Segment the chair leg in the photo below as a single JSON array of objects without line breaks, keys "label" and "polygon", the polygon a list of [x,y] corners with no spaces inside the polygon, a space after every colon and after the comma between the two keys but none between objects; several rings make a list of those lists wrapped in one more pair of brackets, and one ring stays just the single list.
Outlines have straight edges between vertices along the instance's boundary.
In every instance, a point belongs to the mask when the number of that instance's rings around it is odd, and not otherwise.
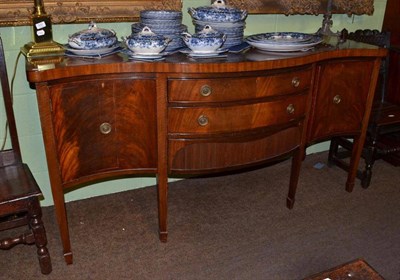
[{"label": "chair leg", "polygon": [[372,175],[372,168],[375,161],[375,148],[373,147],[369,147],[366,152],[365,157],[365,168],[362,174],[361,182],[361,186],[365,189],[369,187],[371,181]]},{"label": "chair leg", "polygon": [[367,137],[367,138],[364,145],[364,150],[365,168],[362,174],[361,182],[361,186],[365,189],[369,187],[371,181],[372,175],[372,168],[378,156],[377,146],[376,148],[379,132],[379,131],[376,127],[370,137]]},{"label": "chair leg", "polygon": [[335,163],[334,159],[336,156],[338,151],[338,147],[339,147],[338,143],[335,138],[332,138],[330,144],[328,158],[328,166],[331,167],[335,165]]},{"label": "chair leg", "polygon": [[42,214],[39,202],[36,196],[32,200],[30,204],[29,215],[29,225],[33,233],[35,241],[35,244],[37,248],[37,253],[42,274],[48,274],[52,271],[52,267],[51,260],[49,252],[47,248],[47,239],[45,229],[41,218]]}]

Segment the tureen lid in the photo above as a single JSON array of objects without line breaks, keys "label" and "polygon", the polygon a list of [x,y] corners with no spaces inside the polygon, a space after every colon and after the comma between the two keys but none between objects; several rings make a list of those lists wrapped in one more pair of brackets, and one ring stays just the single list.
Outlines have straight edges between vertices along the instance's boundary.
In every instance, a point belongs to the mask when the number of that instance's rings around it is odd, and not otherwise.
[{"label": "tureen lid", "polygon": [[89,23],[88,28],[77,32],[69,36],[69,38],[78,38],[81,40],[92,40],[102,38],[114,37],[116,35],[115,31],[107,29],[97,27],[96,23],[92,21],[92,22]]},{"label": "tureen lid", "polygon": [[131,34],[130,38],[141,39],[151,39],[153,40],[164,39],[167,38],[162,35],[159,35],[151,31],[151,30],[148,26],[144,26],[142,30],[140,32]]},{"label": "tureen lid", "polygon": [[205,25],[202,30],[198,32],[194,35],[192,36],[205,37],[212,37],[223,36],[223,33],[213,29],[210,25]]}]

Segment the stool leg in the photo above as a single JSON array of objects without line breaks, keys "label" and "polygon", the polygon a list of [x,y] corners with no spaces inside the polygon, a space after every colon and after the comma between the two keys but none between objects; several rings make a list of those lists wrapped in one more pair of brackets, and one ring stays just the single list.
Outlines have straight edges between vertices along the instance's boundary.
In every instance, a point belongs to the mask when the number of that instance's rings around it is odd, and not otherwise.
[{"label": "stool leg", "polygon": [[52,267],[50,255],[48,250],[46,246],[47,244],[47,239],[45,229],[41,218],[42,216],[41,208],[37,197],[32,199],[30,204],[29,215],[29,225],[33,233],[35,241],[35,244],[37,248],[37,253],[42,274],[48,274],[52,271]]}]

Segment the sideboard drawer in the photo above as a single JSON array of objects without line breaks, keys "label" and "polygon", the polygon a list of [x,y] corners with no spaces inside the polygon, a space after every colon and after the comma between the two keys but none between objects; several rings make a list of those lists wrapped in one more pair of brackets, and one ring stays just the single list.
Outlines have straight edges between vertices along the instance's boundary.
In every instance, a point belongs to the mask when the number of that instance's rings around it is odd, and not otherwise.
[{"label": "sideboard drawer", "polygon": [[290,94],[310,88],[312,73],[310,68],[300,70],[269,75],[246,77],[212,78],[208,79],[172,79],[168,81],[169,102],[212,102],[231,101],[246,100],[271,96]]},{"label": "sideboard drawer", "polygon": [[185,173],[211,171],[222,171],[226,169],[234,169],[240,166],[258,164],[283,155],[297,148],[301,142],[302,128],[297,126],[293,126],[261,138],[241,140],[234,137],[207,139],[203,140],[195,139],[173,139],[169,140],[168,158],[169,162],[169,171],[173,173]]},{"label": "sideboard drawer", "polygon": [[295,119],[302,117],[305,113],[307,101],[307,94],[293,96],[275,101],[241,105],[217,107],[210,106],[206,107],[170,107],[168,113],[168,133],[197,134],[218,133],[231,132],[255,129],[272,125],[283,124]]}]

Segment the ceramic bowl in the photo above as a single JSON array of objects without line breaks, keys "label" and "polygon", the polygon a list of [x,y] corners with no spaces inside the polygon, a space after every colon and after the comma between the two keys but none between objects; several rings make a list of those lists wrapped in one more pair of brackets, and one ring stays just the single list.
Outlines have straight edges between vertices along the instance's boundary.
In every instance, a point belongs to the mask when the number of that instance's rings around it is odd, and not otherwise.
[{"label": "ceramic bowl", "polygon": [[145,55],[145,54],[152,55],[158,54],[164,50],[168,45],[171,39],[162,35],[158,35],[151,31],[150,27],[145,26],[139,33],[134,33],[127,37],[122,38],[126,45],[130,50],[136,54],[140,54]]},{"label": "ceramic bowl", "polygon": [[92,50],[95,49],[109,48],[113,46],[118,42],[116,34],[113,30],[104,29],[102,28],[98,28],[94,22],[91,22],[88,27],[89,28],[75,33],[69,36],[68,41],[68,45],[73,48],[76,49]]},{"label": "ceramic bowl", "polygon": [[206,6],[195,8],[188,8],[189,13],[193,19],[211,22],[234,22],[243,21],[247,16],[247,11],[234,8],[226,5],[224,0],[217,0],[210,6]]},{"label": "ceramic bowl", "polygon": [[224,43],[226,39],[226,35],[213,29],[210,25],[206,25],[202,30],[192,35],[186,32],[182,33],[184,43],[194,52],[199,53],[210,53],[214,52],[221,47]]}]

